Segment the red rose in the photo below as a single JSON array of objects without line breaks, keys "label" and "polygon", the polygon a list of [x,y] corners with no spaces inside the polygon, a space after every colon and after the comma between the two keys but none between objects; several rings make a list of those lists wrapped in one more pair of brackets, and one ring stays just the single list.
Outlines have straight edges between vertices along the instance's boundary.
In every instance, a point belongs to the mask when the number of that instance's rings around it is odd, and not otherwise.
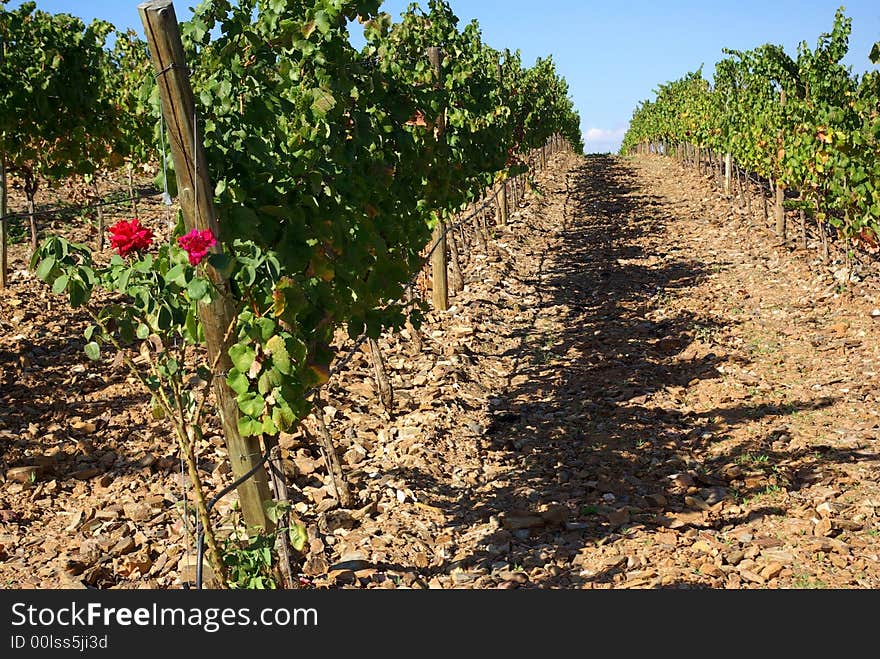
[{"label": "red rose", "polygon": [[210,248],[215,245],[217,241],[209,229],[201,231],[195,229],[187,234],[178,238],[178,244],[187,252],[190,264],[194,266],[198,265],[207,254]]},{"label": "red rose", "polygon": [[123,257],[127,256],[131,251],[137,251],[148,248],[152,244],[153,234],[152,230],[142,226],[136,217],[130,221],[120,221],[108,228],[111,237],[110,242],[111,247],[116,250],[119,255]]}]

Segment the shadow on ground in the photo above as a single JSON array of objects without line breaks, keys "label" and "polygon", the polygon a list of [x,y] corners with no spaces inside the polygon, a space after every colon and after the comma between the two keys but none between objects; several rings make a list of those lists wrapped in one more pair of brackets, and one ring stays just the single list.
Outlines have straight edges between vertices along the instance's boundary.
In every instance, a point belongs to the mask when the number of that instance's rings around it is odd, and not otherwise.
[{"label": "shadow on ground", "polygon": [[[82,328],[88,323],[84,313],[73,312],[58,332],[19,337],[14,350],[7,346],[0,349],[0,363],[3,367],[0,379],[0,429],[6,432],[0,457],[0,469],[38,465],[43,479],[56,478],[63,481],[75,474],[86,474],[91,469],[117,476],[143,467],[137,463],[142,456],[126,450],[124,439],[134,434],[146,433],[149,427],[136,413],[147,406],[150,398],[136,385],[125,384],[126,371],[111,372],[107,369],[90,367],[83,351]],[[109,384],[116,384],[115,395],[94,396],[107,388]],[[114,426],[114,432],[108,432],[108,426]],[[88,422],[82,426],[76,425],[81,421]],[[173,444],[167,450],[173,452]]]},{"label": "shadow on ground", "polygon": [[[511,474],[500,477],[491,492],[476,492],[446,510],[450,526],[463,526],[494,517],[539,510],[542,505],[562,504],[568,510],[572,531],[562,526],[498,530],[481,541],[488,550],[439,567],[436,572],[477,565],[488,568],[499,559],[498,547],[506,549],[506,562],[529,570],[557,560],[570,561],[580,548],[606,544],[626,533],[664,531],[664,516],[688,510],[683,493],[670,488],[671,476],[691,470],[695,486],[727,498],[746,498],[759,493],[745,488],[734,492],[714,474],[721,463],[744,462],[759,448],[771,464],[793,455],[775,453],[769,448],[771,437],[757,438],[754,446],[742,446],[715,464],[697,459],[724,427],[832,405],[832,400],[804,401],[781,407],[740,402],[697,414],[682,406],[663,408],[648,403],[653,393],[716,377],[720,358],[711,352],[682,359],[682,352],[694,341],[696,328],[713,328],[712,320],[679,310],[658,320],[645,318],[652,296],[698,286],[712,266],[677,251],[644,265],[649,256],[642,245],[649,244],[665,253],[662,237],[671,218],[659,199],[640,190],[635,174],[623,159],[601,156],[588,158],[569,174],[569,194],[561,249],[544,259],[543,268],[528,280],[542,291],[542,307],[561,305],[568,310],[562,332],[550,333],[537,313],[535,325],[520,332],[517,377],[491,401],[493,422],[484,439],[488,450],[513,467]],[[573,570],[549,572],[529,585],[542,588],[577,588],[589,582],[611,582],[614,569],[587,576]],[[427,493],[433,491],[449,495],[451,491],[425,474],[410,473],[405,476]],[[719,530],[733,520],[714,520],[711,515],[696,528]],[[614,511],[633,510],[628,522],[612,523]],[[854,459],[845,452],[822,456],[825,463]],[[781,514],[779,508],[753,508],[751,516]],[[797,489],[798,478],[779,478],[779,487]],[[700,588],[701,584],[677,581],[671,588]],[[662,508],[648,497],[660,494],[668,499]]]}]

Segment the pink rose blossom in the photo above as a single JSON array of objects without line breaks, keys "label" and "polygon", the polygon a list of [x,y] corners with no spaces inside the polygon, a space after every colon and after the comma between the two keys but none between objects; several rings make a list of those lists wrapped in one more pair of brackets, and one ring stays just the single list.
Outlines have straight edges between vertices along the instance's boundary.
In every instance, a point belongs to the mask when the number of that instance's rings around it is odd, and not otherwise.
[{"label": "pink rose blossom", "polygon": [[187,234],[178,238],[178,244],[187,252],[190,264],[194,266],[198,265],[207,254],[210,248],[218,242],[209,229],[200,231],[195,229]]}]

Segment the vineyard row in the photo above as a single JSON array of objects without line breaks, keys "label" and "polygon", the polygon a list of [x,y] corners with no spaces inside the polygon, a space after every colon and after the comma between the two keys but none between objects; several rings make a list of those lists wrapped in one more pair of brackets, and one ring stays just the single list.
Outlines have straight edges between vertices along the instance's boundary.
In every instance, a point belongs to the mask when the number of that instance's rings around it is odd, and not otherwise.
[{"label": "vineyard row", "polygon": [[[544,162],[547,149],[582,149],[579,117],[551,57],[524,68],[519,54],[487,47],[475,21],[461,28],[447,1],[431,0],[427,11],[413,5],[396,24],[375,0],[283,0],[231,3],[219,0],[202,3],[188,22],[179,25],[171,1],[161,0],[139,6],[146,42],[129,33],[109,52],[102,44],[111,27],[99,21],[86,28],[72,18],[38,12],[31,2],[14,11],[0,10],[0,86],[9,81],[16,93],[0,98],[0,160],[3,164],[3,215],[7,171],[20,180],[32,210],[38,180],[87,175],[154,157],[164,131],[168,147],[157,182],[179,202],[178,223],[169,242],[157,244],[153,230],[136,218],[109,227],[114,257],[96,260],[90,249],[53,235],[35,247],[31,263],[38,276],[93,319],[85,334],[85,354],[99,361],[107,348],[137,376],[173,429],[192,481],[209,560],[223,585],[225,572],[195,456],[209,402],[222,428],[245,522],[251,531],[272,532],[270,478],[258,459],[313,410],[310,393],[329,379],[336,332],[343,327],[353,340],[364,335],[374,343],[383,331],[419,326],[425,307],[405,300],[405,289],[430,254],[432,302],[438,312],[448,308],[447,260],[458,261],[448,228],[461,209],[499,190],[498,222],[507,221],[506,190],[522,193],[533,152]],[[359,50],[351,45],[349,25],[362,25],[367,46]],[[114,292],[112,304],[98,304],[95,289]],[[66,66],[76,66],[79,84],[71,84]],[[193,382],[208,382],[211,391],[194,388]]]},{"label": "vineyard row", "polygon": [[[777,234],[785,241],[788,233],[785,208],[800,210],[814,216],[824,237],[829,232],[840,237],[847,252],[857,245],[873,250],[880,246],[880,71],[871,71],[859,77],[841,62],[848,53],[851,22],[840,8],[836,15],[831,32],[821,35],[813,51],[804,42],[793,59],[779,46],[767,44],[749,51],[724,50],[728,56],[718,63],[711,83],[698,71],[660,86],[655,100],[642,103],[635,111],[622,147],[623,154],[641,151],[684,157],[701,163],[711,153],[712,166],[720,167],[723,161],[727,192],[734,170],[768,181],[774,190]],[[880,41],[870,53],[871,62],[880,64]]]}]

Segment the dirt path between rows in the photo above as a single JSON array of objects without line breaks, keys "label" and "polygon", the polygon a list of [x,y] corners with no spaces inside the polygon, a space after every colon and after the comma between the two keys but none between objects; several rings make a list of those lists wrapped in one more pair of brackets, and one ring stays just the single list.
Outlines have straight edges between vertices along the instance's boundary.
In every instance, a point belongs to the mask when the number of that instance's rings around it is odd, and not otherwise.
[{"label": "dirt path between rows", "polygon": [[[303,587],[418,588],[880,588],[880,525],[878,372],[880,322],[870,280],[842,293],[827,268],[812,261],[811,254],[774,246],[769,235],[740,216],[702,179],[658,158],[573,157],[562,153],[538,179],[538,188],[485,248],[467,234],[466,287],[447,314],[429,314],[420,352],[404,331],[380,341],[397,396],[391,415],[378,404],[367,354],[362,353],[326,388],[324,412],[358,501],[351,511],[338,510],[323,459],[307,431],[281,438],[294,508],[310,534],[298,566]],[[192,584],[193,553],[180,513],[185,486],[169,433],[149,416],[145,398],[123,372],[89,364],[81,352],[82,322],[34,281],[21,281],[0,296],[0,474],[29,464],[41,467],[36,482],[0,484],[0,584],[6,588],[178,588]],[[218,489],[228,482],[220,437],[208,431],[201,452],[206,481]],[[235,522],[231,497],[218,507],[227,525]]]}]

